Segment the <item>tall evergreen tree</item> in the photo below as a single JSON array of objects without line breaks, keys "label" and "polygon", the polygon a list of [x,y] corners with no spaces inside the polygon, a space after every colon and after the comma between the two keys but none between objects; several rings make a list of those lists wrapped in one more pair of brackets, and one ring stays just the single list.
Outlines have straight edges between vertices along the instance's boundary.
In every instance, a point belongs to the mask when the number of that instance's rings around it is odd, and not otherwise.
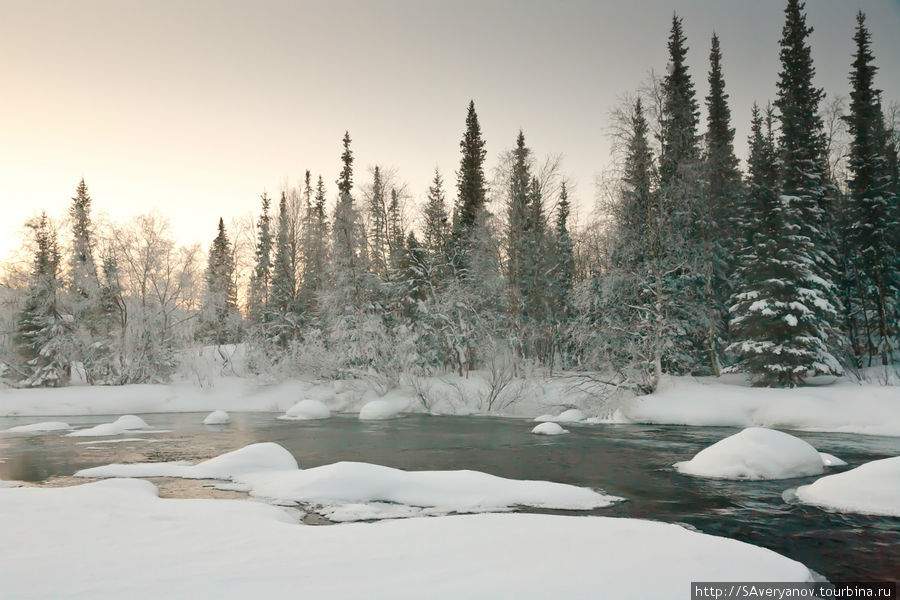
[{"label": "tall evergreen tree", "polygon": [[511,294],[510,301],[513,314],[521,316],[525,311],[524,303],[530,282],[522,271],[527,269],[528,261],[533,258],[530,254],[530,229],[531,223],[530,204],[532,188],[530,149],[526,146],[523,132],[520,129],[512,155],[512,164],[507,195],[506,268],[506,275]]},{"label": "tall evergreen tree", "polygon": [[879,91],[873,85],[877,70],[871,48],[871,37],[865,23],[865,15],[859,11],[854,39],[856,47],[850,75],[851,91],[850,114],[845,117],[851,138],[849,158],[849,202],[845,240],[849,255],[850,306],[844,307],[854,322],[850,328],[858,359],[870,367],[877,358],[883,366],[892,363],[895,351],[898,301],[900,286],[895,215],[896,198],[891,191],[891,177],[886,134]]},{"label": "tall evergreen tree", "polygon": [[254,322],[261,323],[269,318],[269,303],[271,291],[273,235],[271,226],[270,207],[270,200],[264,192],[261,197],[261,213],[257,223],[257,230],[255,254],[255,265],[251,277],[248,298],[248,312],[250,317]]},{"label": "tall evergreen tree", "polygon": [[291,222],[286,194],[282,193],[280,201],[275,240],[275,256],[273,266],[270,299],[270,306],[280,317],[284,317],[294,312],[297,293],[297,275],[292,258],[291,237],[292,237]]},{"label": "tall evergreen tree", "polygon": [[470,101],[467,113],[465,134],[460,143],[461,155],[460,169],[457,174],[457,189],[458,195],[453,226],[454,237],[461,249],[467,244],[467,238],[472,235],[473,230],[479,223],[480,213],[484,210],[487,192],[484,169],[484,161],[486,156],[485,143],[481,135],[481,130],[473,101]]},{"label": "tall evergreen tree", "polygon": [[70,269],[70,277],[72,290],[78,297],[95,301],[99,290],[99,283],[96,264],[94,258],[94,235],[90,212],[92,201],[83,177],[76,188],[76,194],[69,209],[69,213],[72,223],[72,253]]},{"label": "tall evergreen tree", "polygon": [[206,277],[207,286],[204,309],[208,340],[217,344],[233,342],[237,327],[238,318],[234,263],[231,244],[222,218],[219,219],[216,237],[209,250]]},{"label": "tall evergreen tree", "polygon": [[376,273],[383,274],[387,271],[389,249],[388,238],[388,213],[385,195],[385,184],[382,177],[380,167],[376,165],[373,171],[372,185],[368,200],[369,224],[369,246],[372,270]]},{"label": "tall evergreen tree", "polygon": [[566,321],[571,317],[575,262],[574,257],[574,244],[569,231],[568,220],[571,208],[569,203],[567,186],[564,181],[561,186],[556,212],[556,218],[554,232],[554,254],[555,264],[552,270],[554,277],[554,283],[553,287],[555,320]]},{"label": "tall evergreen tree", "polygon": [[663,189],[676,186],[679,175],[686,166],[696,162],[699,157],[699,137],[697,131],[699,119],[699,109],[695,94],[694,84],[691,79],[686,62],[687,47],[682,25],[682,18],[673,14],[671,31],[668,44],[669,56],[667,74],[662,83],[663,100],[660,132],[661,152],[659,162],[659,170],[660,184]]},{"label": "tall evergreen tree", "polygon": [[705,137],[704,169],[706,181],[700,215],[703,254],[702,268],[705,285],[704,296],[708,322],[707,346],[714,373],[718,376],[720,359],[719,342],[724,337],[728,319],[727,305],[731,291],[729,278],[735,267],[732,257],[737,249],[734,244],[733,223],[740,205],[741,187],[741,177],[733,146],[734,136],[721,62],[721,51],[718,37],[714,34],[711,40],[709,81],[709,93],[706,97],[707,117],[707,129]]},{"label": "tall evergreen tree", "polygon": [[361,273],[365,250],[364,245],[365,234],[360,217],[355,205],[352,193],[353,181],[353,155],[350,147],[351,139],[348,131],[343,137],[342,168],[337,184],[339,195],[334,215],[333,236],[333,257],[338,271],[337,276],[342,277],[347,276],[353,279]]},{"label": "tall evergreen tree", "polygon": [[813,85],[814,69],[808,38],[812,31],[807,25],[802,3],[798,0],[789,0],[785,10],[786,19],[780,46],[781,69],[777,88],[778,92],[775,104],[780,128],[778,144],[780,188],[785,222],[793,224],[797,229],[791,232],[796,263],[782,274],[784,287],[783,300],[792,306],[790,313],[785,313],[785,322],[798,322],[796,326],[782,327],[783,338],[780,343],[785,353],[784,367],[791,373],[779,382],[788,385],[800,383],[809,371],[827,374],[841,373],[842,369],[831,350],[841,344],[836,325],[838,306],[833,276],[835,269],[832,218],[828,204],[828,188],[823,123],[819,113],[819,104],[825,93]]},{"label": "tall evergreen tree", "polygon": [[428,189],[427,200],[424,212],[424,246],[433,257],[446,255],[449,229],[448,217],[446,207],[446,201],[442,178],[438,169],[435,168],[434,178]]},{"label": "tall evergreen tree", "polygon": [[60,256],[55,233],[46,214],[42,213],[39,219],[28,224],[33,233],[35,249],[25,304],[18,318],[16,335],[14,340],[23,364],[20,370],[22,385],[28,387],[60,386],[68,383],[70,375],[70,363],[73,351],[71,330],[73,325],[71,317],[60,313],[58,305],[59,273]]}]

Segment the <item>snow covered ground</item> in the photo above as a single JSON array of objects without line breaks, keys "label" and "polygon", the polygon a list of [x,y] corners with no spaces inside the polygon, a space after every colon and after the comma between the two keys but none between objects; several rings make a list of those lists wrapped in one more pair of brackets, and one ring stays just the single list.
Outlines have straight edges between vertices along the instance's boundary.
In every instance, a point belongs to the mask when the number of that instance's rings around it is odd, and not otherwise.
[{"label": "snow covered ground", "polygon": [[866,463],[852,470],[824,477],[811,484],[797,488],[796,497],[801,502],[841,512],[849,512],[900,517],[900,456]]},{"label": "snow covered ground", "polygon": [[124,478],[65,488],[0,488],[0,591],[5,599],[179,598],[224,600],[254,598],[403,599],[514,598],[521,600],[556,598],[685,599],[690,581],[809,581],[809,571],[801,564],[763,548],[691,531],[675,525],[632,519],[515,514],[484,514],[317,527],[298,524],[296,511],[245,500],[161,500],[151,482]]},{"label": "snow covered ground", "polygon": [[275,385],[259,385],[252,380],[235,377],[219,379],[214,386],[202,389],[189,384],[77,387],[46,389],[0,389],[0,416],[30,416],[229,411],[234,412],[281,412],[291,419],[290,408],[306,419],[315,404],[316,414],[351,413],[364,418],[395,418],[403,412],[425,412],[433,414],[494,414],[568,423],[645,423],[708,426],[760,427],[900,436],[900,385],[885,386],[842,379],[833,384],[790,389],[751,388],[736,375],[719,378],[665,377],[656,393],[638,398],[623,393],[605,394],[602,386],[581,375],[541,378],[514,379],[493,390],[486,373],[473,372],[468,379],[451,375],[418,379],[403,387],[379,394],[370,382],[361,380],[316,382],[290,381]]},{"label": "snow covered ground", "polygon": [[825,459],[815,448],[805,441],[783,432],[759,427],[751,427],[717,442],[699,452],[693,459],[674,464],[675,469],[682,474],[706,478],[762,480],[767,479],[783,479],[823,474],[825,461],[836,458],[829,455]]},{"label": "snow covered ground", "polygon": [[76,477],[174,477],[231,480],[253,495],[282,503],[300,502],[315,507],[317,511],[334,520],[346,521],[442,514],[505,511],[518,506],[572,510],[587,510],[608,506],[621,499],[586,488],[544,481],[527,481],[507,479],[475,471],[406,471],[368,463],[342,462],[301,470],[290,453],[276,443],[257,443],[194,465],[183,462],[116,464],[86,469],[76,472]]}]

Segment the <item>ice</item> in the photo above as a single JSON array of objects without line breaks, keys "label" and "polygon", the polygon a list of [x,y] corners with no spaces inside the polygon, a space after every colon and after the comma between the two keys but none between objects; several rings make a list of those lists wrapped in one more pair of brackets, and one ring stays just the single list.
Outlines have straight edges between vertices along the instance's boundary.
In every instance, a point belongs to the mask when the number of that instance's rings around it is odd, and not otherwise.
[{"label": "ice", "polygon": [[287,410],[285,414],[278,417],[278,419],[287,420],[313,420],[326,419],[330,417],[331,413],[327,406],[319,400],[313,399],[306,399],[297,403]]},{"label": "ice", "polygon": [[38,433],[65,430],[69,430],[73,428],[67,423],[54,421],[50,421],[12,427],[3,431],[7,433]]},{"label": "ice", "polygon": [[86,429],[78,430],[68,434],[69,436],[78,437],[109,436],[116,435],[132,430],[149,428],[149,426],[144,420],[137,416],[133,415],[125,415],[120,417],[115,421],[111,423],[105,423]]},{"label": "ice", "polygon": [[900,517],[900,456],[869,462],[851,470],[821,478],[811,484],[799,487],[796,491],[796,497],[801,502],[841,512],[859,513]]},{"label": "ice", "polygon": [[497,599],[544,600],[550,598],[683,599],[691,581],[810,581],[810,571],[801,564],[769,550],[734,540],[694,532],[673,524],[631,519],[528,514],[482,514],[317,527],[298,524],[296,511],[245,500],[159,499],[153,484],[132,480],[116,480],[62,488],[0,489],[0,525],[5,549],[0,569],[3,596],[21,600],[91,598],[185,598],[208,600],[305,598],[399,600]]},{"label": "ice", "polygon": [[216,410],[211,413],[204,419],[203,424],[208,425],[222,425],[230,423],[230,417],[226,411],[220,410]]},{"label": "ice", "polygon": [[718,442],[701,451],[690,461],[676,463],[674,467],[682,474],[702,477],[728,479],[783,479],[821,474],[824,470],[822,457],[810,444],[786,433],[765,428],[751,427]]},{"label": "ice", "polygon": [[558,423],[547,421],[549,422],[544,422],[534,427],[531,431],[531,433],[541,435],[559,435],[569,433],[568,430],[563,429]]}]

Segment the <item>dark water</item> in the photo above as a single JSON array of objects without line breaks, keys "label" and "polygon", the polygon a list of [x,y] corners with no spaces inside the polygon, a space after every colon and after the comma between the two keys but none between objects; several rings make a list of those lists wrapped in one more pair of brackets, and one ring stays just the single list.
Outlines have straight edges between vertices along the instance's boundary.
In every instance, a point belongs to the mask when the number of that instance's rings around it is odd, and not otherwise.
[{"label": "dark water", "polygon": [[[643,518],[687,524],[703,532],[737,539],[774,550],[799,561],[832,580],[895,580],[900,578],[900,518],[830,513],[817,508],[784,503],[782,491],[815,481],[816,477],[764,482],[730,482],[691,478],[674,473],[670,465],[737,431],[732,428],[692,428],[676,426],[619,425],[568,426],[570,435],[551,437],[530,435],[531,422],[496,418],[411,416],[391,421],[361,422],[349,416],[309,422],[277,421],[274,414],[233,414],[230,426],[203,427],[202,414],[158,414],[143,416],[152,427],[173,430],[169,433],[142,434],[138,431],[117,437],[144,437],[163,441],[96,444],[97,438],[68,438],[57,432],[28,436],[0,434],[0,478],[40,482],[71,474],[78,469],[115,462],[205,459],[256,441],[275,441],[291,451],[303,468],[344,460],[365,461],[411,470],[438,469],[472,469],[510,478],[548,480],[598,488],[628,500],[594,514]],[[792,432],[820,450],[846,460],[851,468],[872,460],[900,455],[900,438],[828,433]],[[114,420],[108,417],[72,417],[64,420],[76,426]],[[0,429],[41,419],[0,418]]]}]

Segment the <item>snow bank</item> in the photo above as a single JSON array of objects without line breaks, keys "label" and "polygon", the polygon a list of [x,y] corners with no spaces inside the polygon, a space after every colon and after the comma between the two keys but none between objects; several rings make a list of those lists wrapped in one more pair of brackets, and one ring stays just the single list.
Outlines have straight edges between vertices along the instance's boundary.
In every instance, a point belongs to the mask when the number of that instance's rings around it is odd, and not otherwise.
[{"label": "snow bank", "polygon": [[843,379],[831,385],[786,389],[756,388],[748,386],[742,377],[729,376],[719,378],[665,377],[654,394],[624,401],[621,409],[624,417],[633,422],[642,423],[748,427],[755,426],[775,428],[900,436],[900,387],[869,384],[859,384]]},{"label": "snow bank", "polygon": [[280,445],[270,442],[265,442],[250,445],[194,465],[185,461],[152,463],[114,464],[81,470],[75,473],[75,477],[100,478],[158,477],[175,477],[193,479],[229,479],[235,476],[250,473],[269,471],[298,470],[298,464],[292,455]]},{"label": "snow bank", "polygon": [[801,502],[838,511],[900,517],[900,456],[870,462],[848,471],[824,477],[809,485],[799,487],[796,491],[797,499]]},{"label": "snow bank", "polygon": [[445,514],[453,512],[505,511],[518,506],[576,510],[586,510],[607,506],[621,499],[586,488],[544,481],[528,481],[507,479],[475,471],[406,471],[367,463],[341,462],[300,471],[292,455],[278,444],[261,442],[194,465],[182,462],[115,464],[77,471],[75,477],[172,477],[232,480],[254,495],[282,502],[300,502],[318,506],[326,516],[340,510],[344,521],[350,512],[385,515],[379,504],[403,505],[409,514]]},{"label": "snow bank", "polygon": [[546,422],[569,423],[573,423],[585,421],[587,417],[584,412],[578,409],[569,409],[556,416],[546,414],[539,416],[534,419],[535,422]]},{"label": "snow bank", "polygon": [[2,431],[8,433],[36,433],[66,430],[71,430],[72,428],[69,424],[64,422],[50,421],[12,427]]},{"label": "snow bank", "polygon": [[220,410],[216,410],[211,413],[204,419],[203,424],[208,425],[222,425],[230,423],[230,417],[226,411]]},{"label": "snow bank", "polygon": [[547,421],[549,422],[544,422],[538,425],[531,430],[531,434],[548,435],[557,435],[564,434],[569,432],[556,423]]},{"label": "snow bank", "polygon": [[68,434],[68,436],[77,437],[83,437],[106,436],[118,435],[127,431],[149,428],[149,425],[142,419],[135,415],[125,415],[110,423],[103,423],[87,429],[78,430]]},{"label": "snow bank", "polygon": [[23,483],[16,481],[12,481],[0,480],[0,488],[14,488],[21,487]]},{"label": "snow bank", "polygon": [[494,599],[543,600],[550,598],[683,599],[691,581],[810,581],[809,571],[803,565],[771,551],[734,540],[697,533],[672,524],[630,519],[523,514],[491,514],[391,521],[375,525],[358,523],[335,527],[300,526],[289,511],[253,501],[160,499],[151,483],[123,479],[64,488],[27,488],[0,490],[0,525],[6,549],[0,567],[3,595],[21,600],[52,598],[180,598],[228,600],[252,597],[276,600],[301,597],[340,600],[360,598],[402,600]]},{"label": "snow bank", "polygon": [[330,417],[331,413],[327,406],[321,401],[316,399],[306,399],[297,403],[287,410],[285,414],[278,417],[278,419],[287,420],[313,420],[326,419]]},{"label": "snow bank", "polygon": [[821,474],[823,470],[823,459],[811,445],[800,439],[785,433],[765,428],[752,427],[717,442],[698,453],[692,460],[674,464],[675,469],[682,474],[703,477],[729,479],[781,479]]},{"label": "snow bank", "polygon": [[822,452],[819,452],[820,457],[824,466],[829,467],[845,466],[848,464],[846,462],[830,454]]},{"label": "snow bank", "polygon": [[371,401],[365,404],[359,411],[359,420],[382,420],[398,418],[408,405],[408,401],[393,399],[381,399]]}]

